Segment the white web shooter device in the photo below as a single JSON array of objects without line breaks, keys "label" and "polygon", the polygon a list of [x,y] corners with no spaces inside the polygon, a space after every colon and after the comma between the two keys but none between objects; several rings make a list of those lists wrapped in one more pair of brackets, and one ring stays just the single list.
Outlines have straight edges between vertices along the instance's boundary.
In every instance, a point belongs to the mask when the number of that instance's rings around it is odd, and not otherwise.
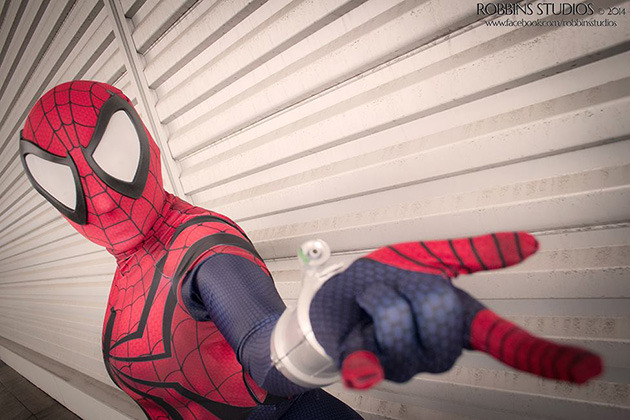
[{"label": "white web shooter device", "polygon": [[286,309],[279,319],[273,331],[271,339],[271,355],[272,361],[277,370],[294,383],[304,387],[322,387],[340,380],[340,375],[334,363],[314,336],[310,320],[309,311],[312,300],[316,293],[323,284],[334,275],[344,270],[344,264],[328,264],[331,253],[329,246],[323,240],[312,240],[302,244],[298,252],[298,258],[302,267],[302,280],[300,293],[295,307]]}]

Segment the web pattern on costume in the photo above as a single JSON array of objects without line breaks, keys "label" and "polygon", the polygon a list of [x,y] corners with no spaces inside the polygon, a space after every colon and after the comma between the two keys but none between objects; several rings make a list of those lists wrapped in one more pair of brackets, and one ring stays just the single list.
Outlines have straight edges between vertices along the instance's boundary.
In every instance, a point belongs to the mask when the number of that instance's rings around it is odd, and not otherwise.
[{"label": "web pattern on costume", "polygon": [[[114,281],[104,331],[104,355],[108,369],[114,380],[139,402],[150,418],[197,419],[209,418],[209,412],[222,414],[221,418],[242,418],[249,410],[230,409],[229,406],[251,407],[255,405],[244,387],[242,369],[232,349],[212,322],[198,322],[192,319],[177,296],[180,278],[171,277],[190,250],[200,239],[223,233],[241,236],[238,230],[220,222],[208,222],[192,225],[175,236],[177,227],[196,217],[217,214],[200,211],[172,197],[174,207],[168,212],[177,223],[171,225],[170,220],[158,221],[159,228],[158,237],[172,237],[172,243],[150,244],[140,252],[136,252],[129,264],[123,266]],[[243,256],[263,267],[263,263],[247,252],[230,246],[217,246],[202,252],[195,260],[185,263],[192,267],[199,261],[217,253],[228,253]],[[251,381],[247,381],[261,401],[265,393]],[[143,331],[141,337],[136,331]],[[173,213],[181,216],[173,218]]]},{"label": "web pattern on costume", "polygon": [[[117,88],[97,82],[75,81],[58,86],[47,93],[33,107],[26,122],[22,137],[50,153],[63,157],[69,155],[77,169],[86,203],[87,224],[83,225],[68,221],[81,233],[93,242],[105,246],[117,259],[118,266],[110,292],[103,330],[103,354],[107,370],[114,382],[137,401],[150,419],[204,419],[217,417],[242,418],[256,404],[245,386],[241,367],[232,349],[213,323],[195,321],[180,302],[177,286],[182,276],[173,276],[190,250],[203,238],[218,234],[226,234],[246,238],[241,230],[226,217],[190,205],[163,191],[160,171],[159,150],[148,133],[150,156],[149,174],[141,197],[133,199],[116,191],[99,178],[84,157],[83,150],[90,142],[103,104],[113,93],[129,101]],[[201,251],[194,261],[187,261],[190,267],[214,253],[229,253],[244,256],[267,270],[262,261],[242,249],[232,246],[215,246]],[[250,380],[249,384],[258,398],[263,400],[266,393]],[[191,218],[212,216],[216,220],[196,223]]]},{"label": "web pattern on costume", "polygon": [[105,247],[112,252],[141,242],[144,236],[157,218],[165,193],[162,187],[159,150],[154,143],[150,141],[150,166],[148,178],[142,196],[137,199],[127,197],[106,185],[95,173],[86,160],[82,151],[89,143],[95,128],[101,107],[113,94],[117,94],[128,102],[131,102],[119,89],[96,82],[75,81],[56,86],[40,99],[35,105],[28,116],[23,133],[24,138],[31,141],[41,148],[60,157],[71,156],[77,168],[85,196],[87,212],[87,225],[81,225],[68,220],[76,229],[90,240]]}]

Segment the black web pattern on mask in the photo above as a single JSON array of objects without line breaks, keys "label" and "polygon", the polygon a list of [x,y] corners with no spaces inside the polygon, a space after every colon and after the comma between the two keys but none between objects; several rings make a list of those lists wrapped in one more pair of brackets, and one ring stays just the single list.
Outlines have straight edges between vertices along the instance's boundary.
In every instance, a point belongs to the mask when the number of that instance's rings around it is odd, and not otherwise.
[{"label": "black web pattern on mask", "polygon": [[[140,198],[134,199],[125,196],[108,187],[93,171],[82,156],[74,162],[79,170],[79,176],[86,202],[88,225],[74,225],[78,230],[91,240],[114,250],[127,242],[132,243],[138,241],[138,236],[147,231],[147,223],[153,222],[161,209],[157,209],[154,203],[163,201],[164,193],[161,184],[152,168],[159,168],[159,157],[151,150],[151,163],[144,193]],[[40,147],[60,156],[70,155],[79,156],[75,151],[83,148],[88,142],[79,140],[88,136],[94,130],[101,106],[112,94],[100,84],[95,82],[77,81],[57,86],[34,106],[39,108],[38,121],[34,121],[32,112],[26,123],[32,134],[32,141]],[[141,219],[133,216],[139,214],[145,215]],[[94,206],[94,202],[100,202],[99,206]],[[48,95],[52,96],[51,102]]]}]

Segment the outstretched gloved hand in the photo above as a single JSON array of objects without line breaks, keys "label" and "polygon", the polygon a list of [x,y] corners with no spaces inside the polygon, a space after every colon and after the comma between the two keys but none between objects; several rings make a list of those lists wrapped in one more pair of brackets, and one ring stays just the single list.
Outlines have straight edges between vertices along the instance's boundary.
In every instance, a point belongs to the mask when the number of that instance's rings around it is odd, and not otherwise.
[{"label": "outstretched gloved hand", "polygon": [[517,264],[537,251],[538,243],[534,237],[524,232],[506,232],[463,239],[403,243],[381,248],[357,260],[346,270],[330,278],[315,295],[310,307],[310,318],[315,337],[341,370],[344,383],[351,388],[363,389],[371,387],[384,378],[398,382],[406,382],[419,372],[439,373],[450,369],[464,349],[483,351],[512,367],[544,377],[582,383],[601,373],[602,366],[600,357],[580,348],[555,344],[532,335],[489,310],[468,294],[454,286],[451,280],[461,274],[469,274],[482,270],[498,269]]}]

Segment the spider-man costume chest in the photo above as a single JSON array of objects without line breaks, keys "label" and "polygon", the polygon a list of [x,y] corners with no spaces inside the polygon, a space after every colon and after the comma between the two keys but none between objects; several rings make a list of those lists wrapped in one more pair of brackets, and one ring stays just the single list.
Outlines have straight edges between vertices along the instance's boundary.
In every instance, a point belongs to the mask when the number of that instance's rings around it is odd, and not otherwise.
[{"label": "spider-man costume chest", "polygon": [[[223,216],[194,207],[173,196],[168,195],[161,218],[142,246],[118,258],[119,265],[112,284],[103,330],[103,352],[106,368],[113,381],[137,401],[149,418],[194,419],[221,418],[244,418],[255,404],[246,387],[242,370],[233,350],[213,322],[199,322],[191,317],[182,302],[179,286],[186,273],[202,260],[215,253],[228,253],[244,256],[264,268],[264,264],[247,250],[247,240],[235,224]],[[260,400],[264,399],[265,392],[249,379],[247,384]]]}]

